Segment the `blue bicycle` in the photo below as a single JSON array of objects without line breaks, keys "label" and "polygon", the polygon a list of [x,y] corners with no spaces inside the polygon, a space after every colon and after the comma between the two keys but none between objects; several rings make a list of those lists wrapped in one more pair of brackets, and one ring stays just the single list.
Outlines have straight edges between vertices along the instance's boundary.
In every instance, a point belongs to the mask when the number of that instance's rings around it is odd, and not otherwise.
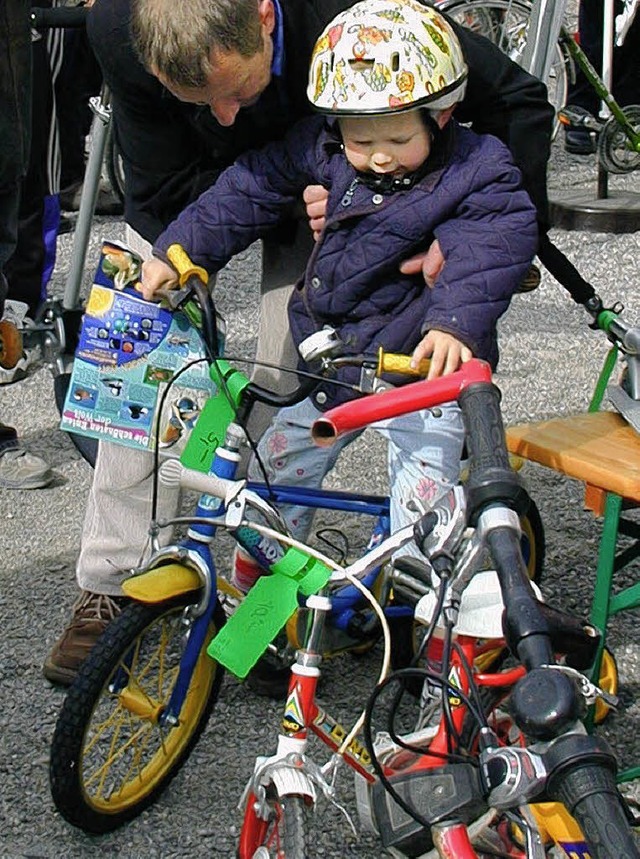
[{"label": "blue bicycle", "polygon": [[[228,558],[215,563],[216,537],[221,527],[268,571],[277,560],[290,565],[289,577],[303,594],[323,572],[317,553],[307,547],[283,548],[282,541],[244,524],[245,507],[256,509],[273,534],[288,533],[276,507],[282,502],[373,518],[373,528],[359,527],[359,533],[370,533],[365,553],[389,535],[389,498],[380,496],[249,483],[236,479],[245,422],[257,401],[279,407],[302,401],[320,380],[316,374],[302,379],[296,391],[284,398],[256,385],[226,361],[218,358],[215,308],[206,287],[196,278],[189,281],[182,298],[197,296],[201,309],[202,330],[211,358],[211,374],[219,393],[205,407],[181,461],[170,460],[161,467],[159,478],[202,493],[192,516],[151,525],[152,553],[145,567],[125,582],[122,588],[131,601],[109,626],[82,667],[62,706],[51,745],[50,780],[54,804],[67,821],[91,833],[105,833],[133,818],[153,802],[184,764],[205,727],[220,692],[224,669],[206,653],[208,646],[245,597],[227,578]],[[408,566],[386,563],[364,577],[362,584],[375,594],[393,628],[393,662],[400,667],[413,657],[413,607],[424,590]],[[242,643],[248,683],[259,693],[284,696],[296,650],[304,637],[305,609],[300,609],[286,622],[276,616],[269,619],[276,634],[264,656],[262,643]],[[371,605],[353,585],[339,584],[332,592],[328,625],[329,654],[366,651],[377,642],[381,626]],[[335,356],[335,344],[329,336],[324,346],[314,345],[314,356],[326,374],[334,364],[347,361],[361,365],[365,381],[390,371],[409,370],[406,356]],[[524,555],[532,578],[540,576],[544,552],[544,536],[538,510],[532,505],[522,521]],[[353,553],[341,529],[316,533],[325,551],[331,545],[340,562]],[[161,525],[186,524],[185,538],[161,549],[156,540]],[[226,487],[224,502],[206,493],[206,474],[213,475]],[[278,594],[275,612],[291,613]]]}]

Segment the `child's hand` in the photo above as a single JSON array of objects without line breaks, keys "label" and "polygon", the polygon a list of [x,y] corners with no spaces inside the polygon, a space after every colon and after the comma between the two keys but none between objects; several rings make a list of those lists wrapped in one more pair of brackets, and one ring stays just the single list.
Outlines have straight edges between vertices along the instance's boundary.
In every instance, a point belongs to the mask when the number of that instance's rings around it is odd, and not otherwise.
[{"label": "child's hand", "polygon": [[142,270],[141,282],[137,288],[142,294],[145,299],[155,301],[159,300],[160,296],[156,294],[159,290],[166,290],[175,289],[179,283],[178,274],[172,267],[163,261],[157,258],[153,258],[143,263]]},{"label": "child's hand", "polygon": [[454,336],[434,329],[428,332],[413,352],[411,366],[417,368],[422,358],[430,358],[431,364],[427,378],[430,379],[450,374],[459,368],[462,363],[470,360],[473,356],[471,350]]},{"label": "child's hand", "polygon": [[303,194],[303,198],[310,227],[313,233],[314,241],[318,240],[325,225],[325,221],[328,196],[328,192],[322,185],[310,185],[305,188]]}]

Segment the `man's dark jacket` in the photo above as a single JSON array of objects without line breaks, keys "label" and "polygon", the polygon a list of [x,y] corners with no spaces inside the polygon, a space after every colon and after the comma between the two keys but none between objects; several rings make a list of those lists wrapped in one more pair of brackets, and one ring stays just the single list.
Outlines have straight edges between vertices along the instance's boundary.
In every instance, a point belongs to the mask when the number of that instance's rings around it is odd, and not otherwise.
[{"label": "man's dark jacket", "polygon": [[[275,79],[253,107],[241,110],[232,128],[220,127],[206,107],[181,103],[142,67],[135,54],[129,34],[130,0],[96,0],[88,16],[88,35],[111,90],[115,133],[124,160],[126,185],[125,220],[151,243],[182,209],[215,181],[220,171],[243,152],[280,137],[297,120],[313,111],[306,97],[309,59],[316,40],[328,22],[351,4],[350,0],[280,0],[284,22],[285,75],[282,83]],[[492,133],[507,144],[522,172],[524,184],[538,210],[540,223],[547,224],[546,168],[549,155],[553,110],[547,100],[546,87],[515,64],[487,40],[453,23],[470,70],[466,97],[456,110],[457,121],[471,124],[476,133]]]}]

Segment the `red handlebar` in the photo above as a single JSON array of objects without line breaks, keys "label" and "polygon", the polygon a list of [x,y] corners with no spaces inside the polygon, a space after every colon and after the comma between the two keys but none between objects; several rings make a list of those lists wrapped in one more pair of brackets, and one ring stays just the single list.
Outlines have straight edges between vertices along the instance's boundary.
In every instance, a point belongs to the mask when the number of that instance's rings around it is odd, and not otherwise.
[{"label": "red handlebar", "polygon": [[323,417],[314,422],[312,429],[312,438],[318,446],[330,446],[341,435],[364,427],[372,423],[456,400],[461,392],[470,385],[482,382],[492,382],[492,373],[489,364],[478,359],[470,359],[456,372],[435,379],[418,381],[402,387],[348,402],[326,412]]}]

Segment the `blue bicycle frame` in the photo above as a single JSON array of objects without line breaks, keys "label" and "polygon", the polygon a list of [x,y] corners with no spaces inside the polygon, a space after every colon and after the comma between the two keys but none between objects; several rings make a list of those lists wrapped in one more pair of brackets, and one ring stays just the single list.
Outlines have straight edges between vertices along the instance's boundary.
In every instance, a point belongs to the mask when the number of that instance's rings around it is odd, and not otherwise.
[{"label": "blue bicycle frame", "polygon": [[[188,558],[210,584],[196,610],[185,622],[189,633],[180,664],[179,673],[168,705],[160,717],[161,723],[169,726],[177,721],[191,681],[193,671],[206,639],[208,629],[218,601],[216,570],[210,547],[215,538],[218,527],[213,520],[225,514],[224,502],[205,494],[199,497],[194,516],[197,521],[190,525],[187,535],[177,546],[167,547],[154,554],[150,564],[150,569],[170,557],[176,560]],[[368,515],[376,518],[367,549],[375,547],[390,534],[389,498],[384,496],[366,495],[341,491],[277,485],[267,486],[261,483],[249,482],[246,487],[274,505],[291,504],[312,508]],[[355,615],[363,606],[363,597],[351,584],[341,586],[332,592],[332,608],[328,621],[329,625],[346,633]],[[256,542],[256,532],[248,526],[242,526],[232,533],[236,541],[255,557],[266,570],[278,558],[273,556],[273,541],[261,537]],[[230,450],[223,445],[215,453],[210,470],[211,474],[231,480],[235,479],[238,467],[237,457],[229,456]],[[412,616],[412,607],[387,605],[384,612],[389,616]],[[363,578],[363,585],[371,590],[380,571],[376,569]]]}]

